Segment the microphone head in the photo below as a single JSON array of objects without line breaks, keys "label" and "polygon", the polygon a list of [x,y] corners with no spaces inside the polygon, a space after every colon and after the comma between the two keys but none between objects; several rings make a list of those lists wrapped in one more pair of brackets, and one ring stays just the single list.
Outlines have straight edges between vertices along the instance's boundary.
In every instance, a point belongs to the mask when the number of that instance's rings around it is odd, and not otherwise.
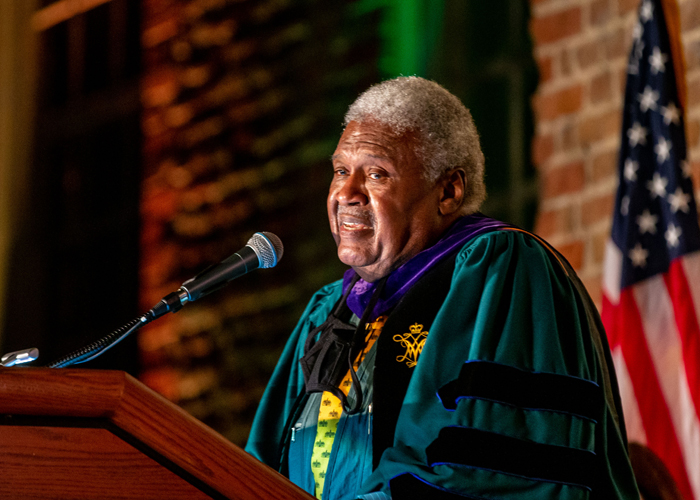
[{"label": "microphone head", "polygon": [[247,246],[251,247],[257,255],[260,262],[260,268],[271,268],[277,265],[283,254],[283,245],[279,237],[272,233],[268,232],[257,232],[247,241]]}]

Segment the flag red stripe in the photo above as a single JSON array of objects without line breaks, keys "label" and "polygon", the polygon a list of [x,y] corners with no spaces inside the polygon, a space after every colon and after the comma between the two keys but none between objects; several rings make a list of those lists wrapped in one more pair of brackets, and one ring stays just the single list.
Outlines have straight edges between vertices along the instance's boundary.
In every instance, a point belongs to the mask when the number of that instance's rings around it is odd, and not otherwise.
[{"label": "flag red stripe", "polygon": [[619,305],[614,307],[604,295],[603,300],[603,319],[606,331],[610,332],[610,346],[620,346],[634,389],[636,399],[641,415],[648,441],[647,445],[659,456],[672,473],[682,494],[689,499],[693,498],[692,490],[686,472],[682,454],[675,431],[672,418],[670,414],[654,369],[654,364],[645,338],[642,320],[630,287],[621,291]]},{"label": "flag red stripe", "polygon": [[693,304],[691,291],[680,258],[672,262],[668,273],[664,274],[664,278],[673,306],[674,314],[683,350],[683,358],[688,384],[695,408],[696,415],[700,417],[700,367],[700,329]]}]

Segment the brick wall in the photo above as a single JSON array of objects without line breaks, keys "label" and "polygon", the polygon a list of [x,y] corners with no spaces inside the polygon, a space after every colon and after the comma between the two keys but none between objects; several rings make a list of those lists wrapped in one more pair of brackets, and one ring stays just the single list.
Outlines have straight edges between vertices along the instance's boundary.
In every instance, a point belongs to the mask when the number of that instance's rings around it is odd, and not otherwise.
[{"label": "brick wall", "polygon": [[377,79],[376,12],[355,13],[349,0],[261,0],[250,2],[222,0],[147,0],[143,2],[143,32],[142,125],[144,140],[144,175],[141,192],[141,308],[145,310],[201,270],[240,249],[255,231],[269,231],[279,236],[285,245],[284,257],[275,269],[255,271],[173,315],[165,316],[138,333],[143,368],[140,379],[239,445],[244,444],[256,406],[289,334],[315,289],[342,276],[345,267],[338,262],[327,224],[325,202],[331,171],[328,161],[340,133],[344,111],[357,94]]},{"label": "brick wall", "polygon": [[[343,111],[359,92],[376,80],[377,16],[347,17],[351,0],[331,0],[232,2],[220,0],[148,0],[143,2],[144,77],[142,82],[144,162],[141,209],[141,306],[145,310],[209,263],[217,262],[242,246],[254,231],[267,230],[280,235],[287,248],[283,262],[274,270],[251,274],[222,291],[148,326],[139,336],[143,365],[142,380],[241,445],[261,392],[291,327],[314,289],[341,275],[324,219],[324,201],[328,178],[327,157],[336,143]],[[540,206],[535,230],[562,251],[576,268],[595,300],[599,302],[603,250],[611,226],[626,66],[639,0],[531,0],[531,27],[541,80],[533,102],[536,118],[536,131],[532,150],[540,181]],[[679,0],[687,68],[688,95],[686,120],[690,155],[696,187],[700,187],[700,1]]]},{"label": "brick wall", "polygon": [[[533,101],[536,123],[532,155],[540,180],[540,204],[535,230],[561,251],[577,270],[596,303],[600,304],[602,264],[605,244],[610,232],[617,181],[617,164],[621,133],[622,109],[628,59],[639,0],[531,0],[531,33],[533,37],[535,57],[540,71],[540,83]],[[700,185],[700,3],[696,0],[678,0],[686,65],[687,96],[686,127],[689,154],[697,198]]]}]

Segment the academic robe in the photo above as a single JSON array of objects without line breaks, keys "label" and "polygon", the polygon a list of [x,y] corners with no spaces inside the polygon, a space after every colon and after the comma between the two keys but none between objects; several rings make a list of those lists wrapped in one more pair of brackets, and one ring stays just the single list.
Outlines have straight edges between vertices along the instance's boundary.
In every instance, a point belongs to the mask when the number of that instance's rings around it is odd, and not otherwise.
[{"label": "academic robe", "polygon": [[[527,232],[500,230],[480,235],[467,242],[456,255],[449,290],[432,323],[424,328],[429,332],[406,389],[391,443],[367,478],[361,476],[359,489],[345,481],[343,467],[336,467],[337,476],[327,477],[323,500],[342,498],[389,499],[440,498],[509,499],[639,499],[627,452],[624,425],[614,372],[599,315],[584,288],[565,260]],[[299,363],[309,331],[323,323],[342,293],[341,280],[321,288],[312,298],[288,342],[261,401],[246,450],[260,460],[276,468],[280,467],[279,444],[289,432],[289,414],[305,386]],[[332,453],[371,457],[373,439],[358,447],[356,439],[336,439]],[[353,427],[372,430],[372,414],[362,412],[370,423]],[[403,313],[407,332],[413,322],[410,313]],[[312,466],[295,463],[292,467]]]}]

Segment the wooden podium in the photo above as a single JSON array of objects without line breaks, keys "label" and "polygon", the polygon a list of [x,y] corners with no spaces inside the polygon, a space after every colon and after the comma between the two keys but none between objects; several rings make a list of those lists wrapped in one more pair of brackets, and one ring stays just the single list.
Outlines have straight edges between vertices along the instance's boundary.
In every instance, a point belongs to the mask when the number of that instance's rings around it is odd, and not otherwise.
[{"label": "wooden podium", "polygon": [[217,433],[124,372],[90,370],[32,368],[0,368],[0,499],[166,499],[170,500],[229,499],[256,499],[309,500],[313,498],[272,469],[260,463]]}]

